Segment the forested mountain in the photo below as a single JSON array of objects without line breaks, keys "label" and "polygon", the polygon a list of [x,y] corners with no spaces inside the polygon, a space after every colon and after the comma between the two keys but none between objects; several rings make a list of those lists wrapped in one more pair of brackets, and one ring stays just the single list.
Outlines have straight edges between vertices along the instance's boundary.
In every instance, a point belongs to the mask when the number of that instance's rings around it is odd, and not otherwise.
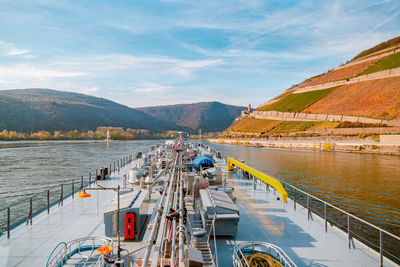
[{"label": "forested mountain", "polygon": [[236,106],[223,104],[219,102],[199,102],[201,103],[185,104],[138,108],[139,110],[156,117],[164,121],[168,121],[179,126],[190,128],[194,131],[200,129],[204,132],[217,132],[225,129],[240,115],[241,111],[245,109],[245,107]]},{"label": "forested mountain", "polygon": [[0,90],[0,130],[5,129],[22,132],[29,132],[42,130],[51,131],[66,131],[76,129],[80,131],[93,130],[100,126],[110,126],[137,129],[146,129],[154,133],[170,130],[179,130],[194,133],[198,128],[202,128],[203,132],[221,131],[228,127],[244,108],[240,107],[227,105],[217,102],[152,107],[136,109],[125,106],[106,99],[82,94],[46,89],[18,89],[14,90]]},{"label": "forested mountain", "polygon": [[76,129],[84,131],[97,128],[99,126],[116,126],[135,129],[147,129],[153,132],[158,132],[176,128],[176,126],[148,115],[143,112],[114,102],[103,98],[99,98],[82,94],[45,89],[24,89],[20,90],[8,90],[0,91],[0,129],[5,129],[25,132],[43,130],[52,131],[59,130],[63,131]]}]

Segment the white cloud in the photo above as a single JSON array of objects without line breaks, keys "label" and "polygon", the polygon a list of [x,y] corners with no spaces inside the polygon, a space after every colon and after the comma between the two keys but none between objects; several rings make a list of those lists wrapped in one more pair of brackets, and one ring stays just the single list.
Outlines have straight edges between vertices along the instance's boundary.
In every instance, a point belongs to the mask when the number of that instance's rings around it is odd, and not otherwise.
[{"label": "white cloud", "polygon": [[3,80],[8,79],[26,78],[37,79],[67,78],[85,76],[89,79],[96,77],[105,76],[109,77],[127,75],[139,77],[143,79],[149,78],[157,79],[162,77],[172,79],[190,79],[194,78],[197,71],[222,64],[222,60],[217,59],[207,60],[184,60],[163,56],[139,57],[128,55],[117,54],[115,55],[106,55],[86,56],[70,58],[60,58],[46,62],[8,65],[0,65],[0,74]]},{"label": "white cloud", "polygon": [[191,60],[185,60],[164,56],[149,56],[143,57],[121,54],[114,54],[110,55],[102,55],[86,56],[71,58],[60,58],[55,61],[47,63],[48,67],[65,70],[74,70],[94,75],[106,75],[111,76],[116,74],[120,75],[124,74],[134,76],[152,78],[158,78],[162,77],[172,79],[194,78],[197,71],[223,64],[223,61],[219,59]]},{"label": "white cloud", "polygon": [[19,56],[28,54],[30,51],[31,50],[17,48],[14,44],[5,42],[0,40],[0,55],[7,56]]},{"label": "white cloud", "polygon": [[[345,62],[359,52],[380,42],[398,35],[399,1],[340,1],[321,1],[309,0],[293,2],[280,1],[279,6],[269,1],[255,0],[203,1],[161,0],[169,3],[160,16],[159,10],[140,4],[125,5],[111,4],[91,6],[77,3],[65,3],[61,1],[39,0],[41,6],[63,9],[73,16],[78,14],[90,21],[89,27],[105,30],[99,41],[98,32],[88,33],[87,47],[101,47],[100,51],[111,51],[106,54],[78,55],[73,44],[84,39],[73,27],[55,23],[54,27],[70,38],[71,42],[43,42],[44,53],[30,47],[28,43],[18,43],[10,39],[16,45],[0,41],[0,54],[5,60],[0,63],[0,88],[44,87],[93,94],[133,105],[170,104],[181,100],[191,102],[213,98],[234,103],[261,103],[293,84]],[[52,21],[41,15],[36,19],[37,14],[48,13],[34,10],[36,27],[48,27]],[[35,50],[35,60],[28,60],[34,56],[28,49]],[[223,95],[235,95],[229,99]],[[135,55],[129,55],[130,51],[134,51]],[[160,54],[150,54],[155,51]]]},{"label": "white cloud", "polygon": [[91,87],[83,88],[80,88],[79,92],[86,94],[90,94],[89,95],[97,93],[100,89],[99,87],[95,86]]},{"label": "white cloud", "polygon": [[157,93],[164,92],[168,91],[173,88],[172,86],[168,86],[155,84],[148,84],[143,87],[140,87],[135,89],[134,88],[135,92],[142,93]]},{"label": "white cloud", "polygon": [[27,79],[27,78],[43,80],[45,79],[60,78],[67,78],[81,76],[87,74],[83,72],[71,71],[67,71],[59,70],[48,68],[43,68],[29,65],[25,64],[20,65],[16,65],[7,67],[3,66],[0,66],[0,74],[3,80],[10,79],[10,80],[15,79]]}]

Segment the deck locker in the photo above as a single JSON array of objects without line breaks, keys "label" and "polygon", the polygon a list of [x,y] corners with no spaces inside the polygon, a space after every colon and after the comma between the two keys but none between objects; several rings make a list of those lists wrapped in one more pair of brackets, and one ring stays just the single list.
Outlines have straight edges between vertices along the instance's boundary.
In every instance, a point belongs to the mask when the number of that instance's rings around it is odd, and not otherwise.
[{"label": "deck locker", "polygon": [[[131,192],[120,195],[120,210],[119,225],[121,237],[137,241],[140,237],[140,234],[144,228],[146,223],[148,219],[148,207],[143,205],[145,198],[148,194],[148,190],[142,189],[143,190],[138,189]],[[113,201],[104,214],[105,232],[106,237],[117,237],[117,202]]]},{"label": "deck locker", "polygon": [[125,239],[134,239],[135,237],[135,214],[133,213],[128,213],[126,214],[125,215]]}]

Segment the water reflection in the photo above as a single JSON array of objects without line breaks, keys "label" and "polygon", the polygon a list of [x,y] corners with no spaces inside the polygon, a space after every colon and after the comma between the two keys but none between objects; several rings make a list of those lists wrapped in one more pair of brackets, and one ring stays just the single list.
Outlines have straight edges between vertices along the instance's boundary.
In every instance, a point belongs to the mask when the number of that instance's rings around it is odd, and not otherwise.
[{"label": "water reflection", "polygon": [[348,153],[274,149],[245,147],[216,144],[208,144],[222,152],[245,161],[250,165],[262,171],[305,190],[374,223],[400,236],[400,159],[396,156],[365,154],[358,154]]},{"label": "water reflection", "polygon": [[28,194],[40,192],[49,187],[65,182],[71,182],[72,179],[79,180],[82,174],[87,178],[90,171],[94,174],[96,169],[103,166],[107,166],[112,162],[121,159],[121,157],[140,151],[148,150],[149,146],[153,145],[158,141],[115,141],[111,142],[97,141],[51,141],[47,142],[8,142],[0,143],[0,166],[1,170],[0,175],[0,209]]}]

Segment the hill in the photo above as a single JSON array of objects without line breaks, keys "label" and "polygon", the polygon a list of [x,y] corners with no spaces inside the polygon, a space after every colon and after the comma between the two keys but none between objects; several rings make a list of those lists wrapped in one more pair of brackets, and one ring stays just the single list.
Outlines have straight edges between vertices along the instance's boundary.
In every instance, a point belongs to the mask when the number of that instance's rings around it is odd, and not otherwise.
[{"label": "hill", "polygon": [[146,129],[153,133],[158,133],[170,130],[177,130],[195,133],[200,128],[205,132],[214,132],[226,129],[245,107],[227,105],[217,102],[207,102],[188,104],[140,108],[141,109],[131,108],[106,99],[82,94],[46,89],[20,89],[16,90],[0,90],[0,131],[4,129],[22,132],[32,132],[41,130],[50,131],[67,131],[76,129],[80,131],[93,130],[101,126],[109,126],[136,129]]},{"label": "hill", "polygon": [[318,129],[322,129],[326,132],[327,128],[354,128],[367,126],[372,127],[392,126],[400,129],[400,37],[396,37],[359,53],[355,58],[347,63],[327,72],[310,78],[290,88],[275,98],[264,103],[248,116],[244,116],[234,122],[228,129],[230,133],[244,134],[248,133],[257,134],[265,134],[299,132],[313,132]]},{"label": "hill", "polygon": [[390,48],[394,48],[396,45],[400,44],[400,36],[398,37],[396,37],[389,40],[381,43],[369,49],[365,50],[360,53],[355,57],[352,59],[354,60],[362,58],[374,53],[379,52],[386,49]]},{"label": "hill", "polygon": [[223,104],[219,102],[200,102],[202,103],[184,104],[140,108],[137,109],[149,115],[154,116],[164,121],[173,123],[182,127],[190,128],[192,132],[197,132],[198,129],[202,129],[203,132],[218,132],[225,129],[233,122],[235,118],[239,116],[242,110],[247,109],[243,107]]},{"label": "hill", "polygon": [[42,130],[52,131],[59,130],[64,131],[77,129],[87,131],[85,130],[95,129],[100,126],[112,126],[137,129],[146,129],[152,132],[159,132],[172,129],[177,130],[182,128],[175,125],[158,119],[143,112],[114,102],[103,98],[99,98],[82,94],[45,89],[21,89],[19,90],[8,90],[0,91],[0,129],[5,129],[26,132]]}]

